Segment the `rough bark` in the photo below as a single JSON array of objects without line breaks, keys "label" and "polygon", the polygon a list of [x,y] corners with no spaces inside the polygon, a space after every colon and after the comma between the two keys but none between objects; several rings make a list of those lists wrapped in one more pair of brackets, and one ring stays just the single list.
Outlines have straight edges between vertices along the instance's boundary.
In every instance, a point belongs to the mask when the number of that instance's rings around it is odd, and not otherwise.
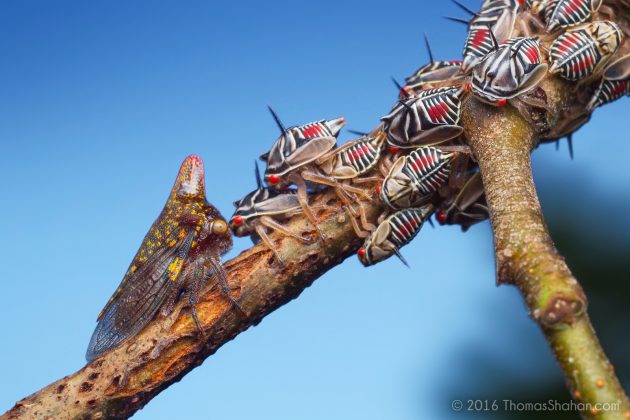
[{"label": "rough bark", "polygon": [[[280,306],[295,298],[318,277],[356,251],[362,242],[355,234],[333,193],[325,192],[314,197],[314,205],[327,205],[317,214],[327,240],[304,245],[289,238],[273,235],[285,264],[284,268],[277,262],[271,251],[262,245],[254,246],[226,264],[234,295],[249,315],[243,318],[215,287],[202,297],[198,312],[207,337],[202,338],[197,332],[187,308],[178,314],[181,304],[171,320],[155,320],[141,334],[77,372],[50,385],[17,403],[3,418],[82,418],[127,418],[162,390],[180,379],[225,343]],[[492,215],[499,282],[515,284],[522,291],[533,319],[539,323],[558,360],[575,399],[587,403],[622,402],[622,411],[599,413],[602,418],[623,418],[630,415],[630,404],[599,344],[586,314],[586,299],[582,290],[553,245],[544,222],[531,175],[530,152],[537,142],[537,133],[512,107],[494,108],[470,99],[463,111],[463,121],[471,146],[480,165]],[[563,105],[574,100],[566,83],[554,80],[545,82],[551,109],[548,119],[553,123]],[[313,229],[303,216],[296,216],[289,225],[291,229],[316,239]],[[370,220],[374,221],[383,210],[378,199],[363,203]]]},{"label": "rough bark", "polygon": [[[254,246],[226,264],[233,293],[247,313],[246,318],[233,308],[216,288],[209,289],[199,303],[198,312],[206,336],[199,335],[188,310],[179,305],[169,320],[156,319],[137,336],[73,374],[63,378],[20,401],[1,417],[11,419],[71,419],[126,418],[142,407],[161,391],[180,379],[225,343],[249,327],[256,324],[272,311],[296,297],[317,278],[355,252],[362,242],[355,234],[332,191],[313,196],[314,205],[325,204],[329,206],[319,212],[320,227],[328,239],[304,245],[291,239],[272,235],[287,266],[280,265],[269,249],[262,245]],[[550,107],[547,115],[535,115],[539,123],[532,127],[513,107],[493,108],[472,99],[467,102],[462,117],[466,134],[481,169],[494,231],[498,282],[516,285],[522,292],[532,317],[541,327],[562,369],[574,400],[589,403],[620,402],[620,410],[613,411],[584,411],[582,416],[609,419],[630,419],[630,404],[596,337],[586,312],[587,302],[584,293],[553,244],[544,221],[531,175],[530,152],[537,144],[540,134],[561,124],[577,105],[584,106],[590,87],[572,85],[551,77],[542,84]],[[302,216],[295,216],[288,227],[316,239],[312,227]],[[363,203],[369,218],[373,223],[383,210],[379,199]],[[627,27],[627,10],[616,18]],[[626,41],[624,50],[630,49]]]},{"label": "rough bark", "polygon": [[[479,164],[490,209],[494,235],[498,282],[517,285],[524,297],[532,317],[540,326],[565,374],[565,379],[574,399],[584,404],[585,411],[581,413],[584,418],[619,419],[630,418],[630,404],[596,336],[586,312],[587,302],[584,292],[555,247],[545,224],[531,172],[530,153],[537,141],[536,132],[514,109],[501,110],[476,102],[469,102],[465,118],[468,138]],[[562,82],[556,81],[547,85],[547,91],[565,92]],[[556,109],[560,109],[562,103],[574,99],[569,95],[556,95]]]},{"label": "rough bark", "polygon": [[[179,304],[170,320],[156,319],[137,336],[72,375],[65,377],[20,401],[1,417],[11,419],[78,419],[127,418],[140,409],[157,394],[200,364],[220,347],[282,305],[295,298],[317,278],[355,252],[362,242],[356,237],[347,217],[330,209],[337,207],[337,199],[331,191],[317,196],[316,202],[332,207],[319,212],[320,228],[328,240],[304,244],[287,237],[273,236],[285,265],[279,264],[272,252],[260,243],[225,264],[233,295],[248,315],[244,316],[230,304],[216,286],[205,293],[197,307],[198,315],[205,333],[205,338],[199,334],[188,309]],[[311,224],[302,217],[295,217],[288,226],[296,232],[315,238],[315,233]],[[383,209],[378,205],[367,207],[369,219],[375,220]]]}]

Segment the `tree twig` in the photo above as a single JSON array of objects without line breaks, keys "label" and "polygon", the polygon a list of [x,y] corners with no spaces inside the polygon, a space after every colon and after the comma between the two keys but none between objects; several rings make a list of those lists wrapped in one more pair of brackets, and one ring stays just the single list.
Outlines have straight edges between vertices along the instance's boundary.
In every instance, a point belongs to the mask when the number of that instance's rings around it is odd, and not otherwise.
[{"label": "tree twig", "polygon": [[[295,298],[318,277],[356,251],[361,244],[344,213],[337,211],[339,204],[333,191],[316,195],[314,208],[322,208],[318,215],[321,230],[327,238],[326,242],[316,241],[310,244],[303,244],[291,238],[272,235],[285,265],[280,264],[269,249],[260,243],[225,264],[233,294],[248,316],[242,316],[216,287],[205,293],[197,307],[197,312],[205,333],[203,339],[198,332],[188,309],[181,310],[183,303],[178,304],[173,315],[168,320],[156,319],[137,336],[71,375],[63,378],[19,402],[1,417],[11,419],[75,419],[127,418],[141,408],[161,391],[180,379],[223,345],[279,307]],[[296,217],[287,226],[295,232],[315,238],[313,227],[304,217]],[[375,205],[366,205],[367,216],[374,221],[383,209],[375,199]]]},{"label": "tree twig", "polygon": [[[327,242],[316,241],[306,245],[272,234],[286,266],[279,265],[271,251],[259,244],[226,264],[234,294],[249,316],[243,317],[216,288],[207,291],[198,306],[198,314],[205,332],[203,339],[197,332],[189,311],[179,304],[169,320],[155,319],[137,336],[76,372],[21,400],[1,418],[12,419],[70,419],[127,418],[161,391],[181,378],[224,344],[280,306],[295,298],[318,277],[356,251],[360,243],[332,191],[313,195],[313,204],[322,209],[318,215],[321,230],[328,238]],[[530,152],[536,145],[540,133],[562,123],[563,111],[582,100],[578,90],[589,91],[588,85],[578,87],[551,77],[542,84],[550,110],[534,129],[512,108],[492,108],[473,99],[467,101],[462,118],[466,134],[480,167],[491,212],[495,243],[498,282],[515,284],[521,290],[533,318],[541,327],[562,369],[573,396],[578,401],[594,404],[619,403],[618,410],[582,412],[583,417],[596,416],[603,419],[630,419],[630,404],[595,335],[586,313],[587,303],[583,291],[555,248],[545,225],[531,175]],[[303,216],[297,216],[288,224],[292,230],[315,238],[313,228]],[[379,199],[363,203],[369,220],[374,221],[383,210]],[[627,7],[617,17],[627,27]]]},{"label": "tree twig", "polygon": [[[322,208],[318,216],[322,222],[321,229],[329,240],[305,245],[288,238],[273,235],[286,266],[279,265],[272,252],[262,245],[255,246],[226,264],[233,292],[249,315],[246,319],[232,308],[220,292],[213,289],[204,295],[198,307],[198,313],[206,334],[205,342],[199,337],[187,308],[178,315],[181,303],[171,321],[155,320],[141,334],[72,375],[58,381],[17,403],[4,417],[12,419],[25,418],[127,418],[162,390],[180,379],[226,342],[280,306],[296,297],[318,277],[350,255],[361,245],[332,191],[314,195],[314,206]],[[537,134],[514,109],[506,108],[498,109],[470,100],[464,110],[462,119],[472,148],[480,165],[492,213],[499,282],[517,284],[525,297],[532,316],[541,326],[562,368],[574,398],[588,403],[621,402],[621,412],[601,412],[601,418],[622,418],[630,405],[594,334],[585,311],[586,299],[580,287],[555,249],[545,226],[531,176],[530,152],[537,140]],[[563,103],[574,100],[566,84],[559,81],[551,81],[545,86],[551,107],[550,120],[556,120]],[[315,238],[313,227],[301,216],[296,216],[289,225],[293,231]],[[383,210],[377,199],[363,204],[370,220],[374,221]]]},{"label": "tree twig", "polygon": [[[588,411],[581,413],[585,417],[595,416],[604,419],[626,419],[630,417],[630,403],[598,341],[586,312],[586,296],[553,244],[544,221],[531,172],[530,153],[537,140],[536,132],[514,109],[502,110],[471,100],[464,115],[470,145],[479,163],[487,199],[490,208],[494,235],[498,282],[514,284],[519,288],[527,303],[531,316],[540,326],[565,374],[565,378],[575,400],[584,403]],[[548,83],[548,92],[562,86],[562,82]],[[556,98],[559,102],[570,99],[566,96]]]}]

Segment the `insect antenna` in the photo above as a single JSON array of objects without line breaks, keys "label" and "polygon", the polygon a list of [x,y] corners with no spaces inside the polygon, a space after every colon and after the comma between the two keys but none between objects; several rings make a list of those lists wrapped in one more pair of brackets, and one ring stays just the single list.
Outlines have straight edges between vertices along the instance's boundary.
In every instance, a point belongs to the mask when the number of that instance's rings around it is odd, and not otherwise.
[{"label": "insect antenna", "polygon": [[363,136],[367,136],[369,133],[366,132],[353,130],[349,129],[347,131],[353,134]]},{"label": "insect antenna", "polygon": [[435,227],[434,223],[431,218],[428,218],[427,221],[432,228],[436,228]]},{"label": "insect antenna", "polygon": [[258,189],[262,189],[263,188],[262,183],[262,181],[259,168],[257,161],[255,161],[255,175]]},{"label": "insect antenna", "polygon": [[425,31],[424,36],[424,38],[427,51],[428,52],[431,64],[434,64],[434,59],[432,51],[428,37]]},{"label": "insect antenna", "polygon": [[407,99],[409,96],[409,94],[401,85],[392,75],[391,78],[391,79],[394,84],[398,89],[400,93],[402,93]]},{"label": "insect antenna", "polygon": [[456,0],[450,0],[461,9],[472,16],[479,16],[478,13],[475,12],[470,9],[469,8],[458,1]]},{"label": "insect antenna", "polygon": [[283,134],[286,132],[286,128],[285,127],[281,121],[278,116],[272,108],[268,104],[268,109],[272,115],[274,119],[282,134]]},{"label": "insect antenna", "polygon": [[406,260],[402,255],[398,249],[395,249],[394,252],[396,256],[400,259],[403,264],[409,268],[410,268],[410,266],[408,262]]},{"label": "insect antenna", "polygon": [[573,135],[572,133],[567,136],[569,152],[569,154],[572,161],[574,158],[573,139]]},{"label": "insect antenna", "polygon": [[460,18],[447,16],[443,16],[443,18],[454,22],[463,24],[467,26],[470,24],[469,20],[464,19]]}]

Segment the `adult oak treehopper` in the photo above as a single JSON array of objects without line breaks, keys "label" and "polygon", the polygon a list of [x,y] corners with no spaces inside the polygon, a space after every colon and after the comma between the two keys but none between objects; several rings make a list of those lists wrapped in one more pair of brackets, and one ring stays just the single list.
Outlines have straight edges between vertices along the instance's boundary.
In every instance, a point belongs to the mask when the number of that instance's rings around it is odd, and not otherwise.
[{"label": "adult oak treehopper", "polygon": [[240,310],[239,306],[230,295],[226,274],[219,259],[232,247],[232,240],[227,224],[217,209],[206,201],[203,162],[198,156],[191,155],[184,160],[165,206],[145,237],[140,248],[131,263],[121,283],[98,317],[98,324],[91,338],[86,354],[87,361],[91,361],[117,346],[138,333],[159,313],[163,316],[170,315],[180,296],[186,296],[191,307],[192,315],[197,327],[202,330],[194,307],[203,287],[211,278],[219,284],[230,301]]}]

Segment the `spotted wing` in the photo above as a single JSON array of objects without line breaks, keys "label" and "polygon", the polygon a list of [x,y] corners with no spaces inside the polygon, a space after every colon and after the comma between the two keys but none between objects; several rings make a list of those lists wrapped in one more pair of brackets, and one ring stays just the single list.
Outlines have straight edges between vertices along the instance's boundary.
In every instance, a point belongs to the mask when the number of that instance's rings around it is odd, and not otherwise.
[{"label": "spotted wing", "polygon": [[179,286],[177,281],[182,270],[183,264],[187,257],[195,236],[195,229],[190,226],[189,231],[179,230],[178,240],[170,247],[166,241],[164,246],[155,250],[150,258],[136,271],[130,272],[124,278],[120,288],[105,308],[90,341],[86,355],[88,361],[93,360],[142,330],[146,325],[153,318],[169,296],[176,292],[175,288]]}]

